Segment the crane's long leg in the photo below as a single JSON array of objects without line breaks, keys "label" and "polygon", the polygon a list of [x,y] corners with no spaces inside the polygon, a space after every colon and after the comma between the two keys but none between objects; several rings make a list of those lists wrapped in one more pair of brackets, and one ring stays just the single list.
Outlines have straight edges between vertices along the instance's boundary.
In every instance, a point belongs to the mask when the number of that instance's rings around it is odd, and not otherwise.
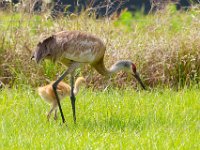
[{"label": "crane's long leg", "polygon": [[75,99],[74,90],[74,76],[75,75],[71,74],[71,78],[70,83],[71,81],[70,85],[71,83],[71,89],[70,96],[72,108],[73,114],[74,123],[76,123],[76,116],[75,103],[76,97]]},{"label": "crane's long leg", "polygon": [[55,93],[56,99],[58,104],[59,110],[60,111],[63,123],[65,122],[65,120],[62,110],[59,98],[57,92],[57,86],[61,80],[63,80],[66,75],[71,73],[75,71],[74,70],[79,66],[79,63],[77,62],[72,62],[72,63],[69,67],[60,77],[57,81],[54,81],[56,82],[52,85],[54,93]]}]

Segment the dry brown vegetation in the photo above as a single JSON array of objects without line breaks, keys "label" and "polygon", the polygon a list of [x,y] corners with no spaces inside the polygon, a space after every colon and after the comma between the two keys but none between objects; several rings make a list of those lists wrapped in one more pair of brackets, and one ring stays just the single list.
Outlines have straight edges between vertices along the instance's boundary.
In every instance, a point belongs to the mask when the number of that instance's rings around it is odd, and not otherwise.
[{"label": "dry brown vegetation", "polygon": [[[188,12],[174,11],[173,7],[170,7],[162,12],[157,12],[156,14],[146,16],[138,15],[132,16],[128,13],[124,13],[121,17],[116,20],[110,20],[107,18],[97,20],[92,17],[88,17],[85,11],[79,16],[74,15],[70,16],[62,17],[53,20],[45,14],[38,15],[34,15],[23,13],[10,13],[0,12],[0,79],[4,84],[13,85],[29,85],[36,86],[44,84],[50,80],[54,80],[64,71],[65,67],[48,61],[38,65],[33,61],[30,60],[31,54],[37,43],[46,37],[56,32],[63,30],[79,30],[91,33],[99,37],[106,43],[107,49],[105,59],[107,68],[118,59],[130,59],[135,63],[146,85],[150,87],[160,86],[177,87],[181,87],[193,85],[199,82],[200,78],[200,7],[192,8]],[[133,77],[121,72],[116,76],[111,79],[107,79],[97,74],[90,66],[86,66],[82,69],[77,71],[77,76],[82,75],[87,78],[90,87],[105,89],[108,86],[123,88],[129,86],[136,86],[136,81],[132,81]]]}]

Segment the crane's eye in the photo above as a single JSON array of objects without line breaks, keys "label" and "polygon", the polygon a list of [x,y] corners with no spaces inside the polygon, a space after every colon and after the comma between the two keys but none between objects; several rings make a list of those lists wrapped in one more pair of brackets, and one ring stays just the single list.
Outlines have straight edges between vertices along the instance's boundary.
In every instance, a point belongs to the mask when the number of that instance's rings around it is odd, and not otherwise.
[{"label": "crane's eye", "polygon": [[130,66],[127,62],[126,64],[125,62],[124,67],[129,68]]}]

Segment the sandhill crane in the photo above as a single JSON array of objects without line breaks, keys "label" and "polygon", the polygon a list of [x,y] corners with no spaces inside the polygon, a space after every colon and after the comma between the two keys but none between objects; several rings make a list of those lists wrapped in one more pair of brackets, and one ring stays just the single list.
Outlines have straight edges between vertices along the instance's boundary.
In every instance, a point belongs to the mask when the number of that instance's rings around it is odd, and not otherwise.
[{"label": "sandhill crane", "polygon": [[[55,83],[55,81],[45,86],[39,87],[38,90],[39,95],[48,103],[51,105],[51,108],[47,116],[47,118],[48,122],[51,115],[51,114],[55,109],[55,114],[54,118],[56,121],[57,117],[57,107],[58,105],[55,94],[52,87],[53,83]],[[58,85],[57,87],[57,91],[59,99],[62,100],[63,100],[65,97],[70,96],[71,87],[66,83],[61,81]],[[86,80],[82,77],[78,77],[76,81],[75,80],[74,91],[74,95],[78,94],[79,90],[79,87],[84,83],[86,83]]]},{"label": "sandhill crane", "polygon": [[76,123],[75,102],[75,97],[73,92],[74,86],[74,71],[82,64],[89,64],[99,72],[102,76],[108,76],[121,70],[132,73],[139,82],[144,90],[145,87],[141,80],[137,71],[136,70],[136,65],[129,60],[123,60],[119,61],[112,65],[110,69],[106,69],[104,62],[104,56],[106,48],[104,44],[101,39],[93,35],[79,31],[63,31],[55,34],[47,38],[42,42],[38,42],[36,49],[31,58],[36,60],[38,64],[41,60],[48,59],[54,61],[58,60],[67,66],[68,68],[59,78],[52,86],[57,100],[62,119],[64,124],[65,120],[60,103],[58,95],[56,90],[59,82],[68,74],[70,74],[71,94],[70,98],[71,100],[73,115],[74,122]]}]

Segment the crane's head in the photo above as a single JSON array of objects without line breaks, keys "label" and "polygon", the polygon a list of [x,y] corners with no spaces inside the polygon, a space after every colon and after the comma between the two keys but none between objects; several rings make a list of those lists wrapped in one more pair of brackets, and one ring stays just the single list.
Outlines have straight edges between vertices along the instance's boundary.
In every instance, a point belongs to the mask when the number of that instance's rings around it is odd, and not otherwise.
[{"label": "crane's head", "polygon": [[146,90],[146,89],[143,83],[140,78],[140,76],[136,69],[136,65],[133,63],[132,62],[130,66],[132,73],[133,71],[133,75],[138,81],[141,85],[144,90]]},{"label": "crane's head", "polygon": [[140,78],[139,73],[137,71],[136,66],[132,61],[128,60],[122,60],[120,61],[119,61],[112,66],[110,70],[112,71],[110,72],[115,72],[119,70],[123,70],[132,74],[138,81],[141,85],[143,89],[146,89],[143,83]]},{"label": "crane's head", "polygon": [[54,60],[56,58],[52,57],[55,55],[52,55],[51,46],[51,44],[53,40],[53,36],[50,37],[46,39],[42,42],[39,42],[37,45],[35,50],[32,55],[31,59],[36,59],[34,60],[38,63],[45,59],[50,59]]}]

